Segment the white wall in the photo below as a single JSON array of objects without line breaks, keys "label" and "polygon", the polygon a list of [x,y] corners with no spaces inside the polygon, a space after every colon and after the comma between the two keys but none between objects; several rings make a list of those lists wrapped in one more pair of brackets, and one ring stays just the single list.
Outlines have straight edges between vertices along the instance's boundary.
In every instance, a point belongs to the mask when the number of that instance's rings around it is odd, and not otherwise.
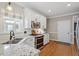
[{"label": "white wall", "polygon": [[[24,9],[24,15],[26,16],[24,17],[24,29],[28,25],[28,28],[30,27],[31,24],[29,24],[30,22],[29,22],[29,19],[31,21],[31,20],[35,20],[36,17],[38,16],[40,21],[41,20],[41,22],[43,22],[43,23],[40,24],[45,25],[44,27],[46,28],[46,23],[45,22],[46,22],[46,17],[42,15],[37,12],[34,11],[30,9],[26,8]],[[2,30],[0,30],[0,43],[2,43],[5,42],[9,40],[9,33],[3,33],[3,31]],[[24,37],[24,34],[22,30],[21,32],[15,34],[16,35],[16,37]],[[17,13],[21,12],[20,13],[23,12],[23,10],[21,10],[22,8],[20,6],[16,5],[16,8],[15,9],[19,9],[19,10],[17,10]],[[2,24],[3,23],[3,18],[1,18],[2,16],[0,15],[0,28],[2,29],[3,28],[3,24]],[[3,4],[2,2],[0,6],[0,11],[2,8],[3,5],[6,6],[4,5],[5,3]],[[30,34],[31,33],[29,29],[25,29],[28,30],[28,34]],[[28,20],[28,24],[26,24]],[[44,21],[44,22],[43,21]],[[2,32],[2,33],[1,33]]]},{"label": "white wall", "polygon": [[[53,32],[57,32],[57,24],[56,20],[50,19],[48,19],[47,22],[47,31],[48,33]],[[52,40],[56,39],[57,37],[57,35],[55,33],[53,36],[51,33],[49,38]]]}]

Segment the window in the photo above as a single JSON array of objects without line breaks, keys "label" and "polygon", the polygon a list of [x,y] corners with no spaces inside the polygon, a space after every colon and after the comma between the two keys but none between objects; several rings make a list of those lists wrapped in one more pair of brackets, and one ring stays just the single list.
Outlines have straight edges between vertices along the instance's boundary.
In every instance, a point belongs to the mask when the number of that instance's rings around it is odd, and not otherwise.
[{"label": "window", "polygon": [[7,5],[2,6],[0,9],[0,33],[2,34],[7,32],[8,33],[12,30],[18,32],[23,31],[24,27],[23,29],[23,25],[24,17],[23,19],[24,13],[24,9],[21,7],[15,4],[16,5],[12,5],[13,10],[11,11],[6,10],[5,6]]},{"label": "window", "polygon": [[13,30],[13,25],[9,24],[7,24],[6,27],[6,33],[8,30],[8,32],[12,30]]},{"label": "window", "polygon": [[4,19],[4,32],[10,32],[12,30],[18,32],[22,30],[23,28],[22,29],[23,25],[23,19],[20,17],[11,17],[5,16]]}]

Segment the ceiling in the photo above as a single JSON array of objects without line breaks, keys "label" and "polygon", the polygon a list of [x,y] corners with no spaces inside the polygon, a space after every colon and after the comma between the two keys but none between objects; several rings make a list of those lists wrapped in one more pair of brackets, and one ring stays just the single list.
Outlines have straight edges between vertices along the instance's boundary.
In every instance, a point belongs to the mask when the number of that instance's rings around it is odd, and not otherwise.
[{"label": "ceiling", "polygon": [[[22,6],[30,8],[46,16],[47,17],[53,17],[67,14],[75,13],[79,11],[79,2],[19,2],[18,4],[22,5]],[[71,4],[71,6],[67,6],[67,4]],[[51,9],[51,12],[48,12],[49,9]]]}]

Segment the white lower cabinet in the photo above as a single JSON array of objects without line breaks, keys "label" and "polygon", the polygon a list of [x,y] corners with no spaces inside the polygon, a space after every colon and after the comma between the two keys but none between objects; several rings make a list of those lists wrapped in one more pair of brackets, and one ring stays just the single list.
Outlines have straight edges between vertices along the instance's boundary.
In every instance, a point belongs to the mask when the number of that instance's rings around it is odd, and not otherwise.
[{"label": "white lower cabinet", "polygon": [[49,34],[47,33],[45,34],[44,35],[44,42],[43,40],[44,45],[48,43],[49,41]]},{"label": "white lower cabinet", "polygon": [[47,34],[43,34],[42,36],[36,36],[38,37],[34,36],[29,36],[27,39],[26,37],[22,44],[28,44],[29,46],[37,48],[37,49],[42,46],[48,43],[49,41],[49,34],[45,33]]}]

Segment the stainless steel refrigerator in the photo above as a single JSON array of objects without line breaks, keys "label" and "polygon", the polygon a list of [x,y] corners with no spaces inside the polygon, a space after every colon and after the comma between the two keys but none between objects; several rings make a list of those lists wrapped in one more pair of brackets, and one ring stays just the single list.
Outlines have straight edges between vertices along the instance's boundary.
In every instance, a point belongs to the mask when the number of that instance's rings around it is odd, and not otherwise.
[{"label": "stainless steel refrigerator", "polygon": [[74,36],[76,40],[77,46],[78,49],[79,47],[79,18],[77,18],[77,20],[74,24]]}]

